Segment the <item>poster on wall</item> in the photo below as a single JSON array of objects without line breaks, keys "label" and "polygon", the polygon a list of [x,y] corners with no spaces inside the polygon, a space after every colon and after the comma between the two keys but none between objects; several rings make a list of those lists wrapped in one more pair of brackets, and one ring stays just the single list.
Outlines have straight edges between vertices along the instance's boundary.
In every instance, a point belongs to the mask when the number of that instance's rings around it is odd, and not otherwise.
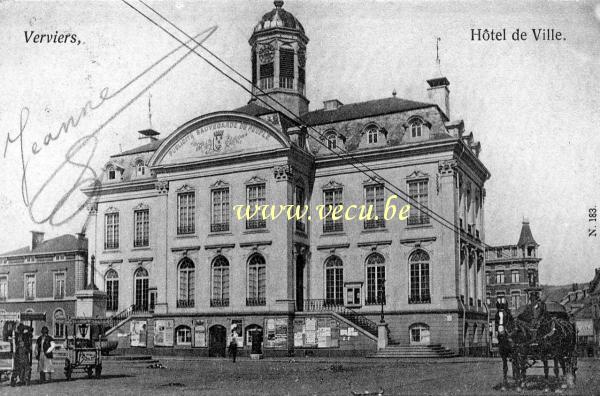
[{"label": "poster on wall", "polygon": [[147,322],[144,320],[132,320],[130,324],[130,345],[133,347],[146,347],[147,327]]},{"label": "poster on wall", "polygon": [[155,320],[154,337],[154,346],[173,346],[174,322],[173,320]]},{"label": "poster on wall", "polygon": [[274,319],[266,319],[266,324],[267,334],[265,347],[278,347],[285,348],[287,345],[287,318],[280,318]]},{"label": "poster on wall", "polygon": [[[235,333],[237,343],[238,347],[243,347],[244,345],[243,332],[243,323],[241,319],[237,320],[233,319],[235,320],[232,320],[231,329],[231,334],[228,336],[231,337],[231,335]],[[229,341],[230,343],[230,338]]]},{"label": "poster on wall", "polygon": [[194,342],[193,346],[196,347],[206,347],[206,322],[203,320],[195,320],[194,323]]},{"label": "poster on wall", "polygon": [[305,327],[304,318],[298,318],[294,319],[294,347],[303,347],[304,345],[304,333]]}]

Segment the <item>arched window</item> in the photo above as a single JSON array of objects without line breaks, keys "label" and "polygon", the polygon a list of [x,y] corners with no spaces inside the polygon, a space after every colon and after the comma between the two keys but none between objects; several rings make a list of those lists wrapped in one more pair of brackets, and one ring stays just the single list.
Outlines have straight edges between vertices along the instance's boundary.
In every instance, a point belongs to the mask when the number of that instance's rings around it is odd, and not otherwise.
[{"label": "arched window", "polygon": [[413,138],[417,138],[422,136],[423,121],[419,119],[415,119],[410,123],[411,137]]},{"label": "arched window", "polygon": [[368,128],[366,132],[367,132],[368,142],[369,144],[373,144],[378,143],[379,135],[379,131],[377,127],[376,126],[372,126]]},{"label": "arched window", "polygon": [[255,306],[266,305],[266,263],[264,257],[259,254],[253,254],[248,261],[248,291],[247,306]]},{"label": "arched window", "polygon": [[179,264],[178,272],[180,276],[178,280],[179,284],[178,291],[179,289],[177,304],[177,308],[187,308],[194,307],[195,295],[195,267],[193,262],[188,258],[184,258]]},{"label": "arched window", "polygon": [[337,134],[334,132],[329,132],[326,136],[327,145],[328,149],[334,149],[338,147],[338,141]]},{"label": "arched window", "polygon": [[429,256],[424,250],[417,250],[411,254],[409,259],[410,271],[410,294],[409,303],[431,303],[430,288],[430,275]]},{"label": "arched window", "polygon": [[409,328],[410,342],[411,345],[426,345],[430,344],[430,333],[429,326],[422,323],[412,324]]},{"label": "arched window", "polygon": [[326,291],[325,296],[326,300],[326,304],[340,305],[344,305],[343,296],[343,289],[344,285],[343,276],[343,261],[337,256],[330,256],[325,263],[325,275]]},{"label": "arched window", "polygon": [[366,304],[385,304],[385,259],[380,253],[373,253],[368,256],[366,261],[367,271],[367,297]]},{"label": "arched window", "polygon": [[229,306],[229,262],[224,256],[220,255],[215,258],[212,263],[212,292],[211,305],[212,307],[225,306]]},{"label": "arched window", "polygon": [[63,310],[61,309],[56,309],[53,316],[54,332],[54,337],[57,338],[64,338],[65,336],[65,314]]},{"label": "arched window", "polygon": [[135,164],[136,170],[136,175],[139,177],[144,176],[146,173],[146,167],[143,160],[142,159],[138,159]]},{"label": "arched window", "polygon": [[134,285],[135,307],[136,310],[144,311],[148,311],[148,294],[149,284],[148,273],[146,269],[140,267],[135,271],[134,276]]},{"label": "arched window", "polygon": [[176,337],[176,344],[178,345],[182,345],[191,346],[192,339],[192,335],[190,327],[181,325],[183,326],[180,326],[175,329]]},{"label": "arched window", "polygon": [[107,167],[108,180],[115,180],[116,178],[116,172],[115,167],[111,165]]},{"label": "arched window", "polygon": [[105,274],[105,290],[107,294],[107,311],[118,311],[118,305],[119,283],[118,274],[115,270],[111,269]]}]

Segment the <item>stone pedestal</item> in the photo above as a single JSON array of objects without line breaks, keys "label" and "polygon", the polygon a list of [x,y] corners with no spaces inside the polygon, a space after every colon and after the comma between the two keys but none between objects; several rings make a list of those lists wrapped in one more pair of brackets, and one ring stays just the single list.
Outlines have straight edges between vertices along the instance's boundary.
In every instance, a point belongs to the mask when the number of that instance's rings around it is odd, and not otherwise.
[{"label": "stone pedestal", "polygon": [[381,323],[378,323],[378,341],[377,346],[378,350],[384,349],[387,347],[388,343],[388,332],[387,323],[383,322],[379,322]]},{"label": "stone pedestal", "polygon": [[76,317],[81,317],[102,318],[106,317],[106,304],[107,296],[105,292],[98,290],[86,289],[84,290],[80,290],[75,293],[76,299],[76,306],[75,313]]}]

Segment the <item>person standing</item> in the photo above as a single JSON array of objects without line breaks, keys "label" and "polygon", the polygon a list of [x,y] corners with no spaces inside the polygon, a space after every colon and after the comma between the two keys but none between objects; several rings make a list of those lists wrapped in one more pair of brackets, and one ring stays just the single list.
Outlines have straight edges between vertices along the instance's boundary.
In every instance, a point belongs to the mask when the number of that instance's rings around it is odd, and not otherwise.
[{"label": "person standing", "polygon": [[31,367],[30,356],[32,340],[32,329],[19,322],[14,333],[15,350],[14,357],[14,370],[11,377],[10,385],[15,387],[17,376],[19,379],[19,383],[22,385],[29,385],[31,376]]},{"label": "person standing", "polygon": [[53,338],[48,334],[49,332],[48,327],[44,326],[41,331],[42,335],[37,339],[36,346],[36,358],[38,361],[38,371],[40,375],[40,381],[45,383],[46,379],[46,373],[48,376],[48,381],[51,381],[51,377],[54,370],[53,369],[52,358],[53,360],[53,352],[55,345]]},{"label": "person standing", "polygon": [[229,353],[232,360],[234,364],[236,361],[238,347],[237,340],[237,334],[234,330],[231,333],[231,340],[229,346]]}]

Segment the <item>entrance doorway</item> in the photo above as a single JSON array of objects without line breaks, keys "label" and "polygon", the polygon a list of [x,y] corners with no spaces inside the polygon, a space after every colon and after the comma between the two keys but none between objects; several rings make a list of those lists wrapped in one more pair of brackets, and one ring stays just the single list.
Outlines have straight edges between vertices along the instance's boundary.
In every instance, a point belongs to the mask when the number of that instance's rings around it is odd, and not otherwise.
[{"label": "entrance doorway", "polygon": [[304,301],[304,275],[305,261],[303,255],[298,255],[296,261],[296,305],[296,311],[303,311]]},{"label": "entrance doorway", "polygon": [[226,357],[226,344],[227,338],[226,327],[219,325],[215,325],[209,328],[209,357]]}]

